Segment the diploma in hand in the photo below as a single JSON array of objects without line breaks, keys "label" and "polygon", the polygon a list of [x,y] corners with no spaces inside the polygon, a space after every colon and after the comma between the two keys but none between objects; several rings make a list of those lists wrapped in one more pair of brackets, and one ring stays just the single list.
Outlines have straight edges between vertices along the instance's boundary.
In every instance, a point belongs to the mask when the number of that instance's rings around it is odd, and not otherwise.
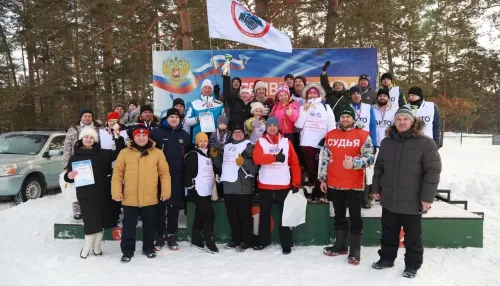
[{"label": "diploma in hand", "polygon": [[94,176],[93,173],[92,164],[90,160],[84,160],[82,161],[72,162],[72,170],[78,172],[74,180],[75,182],[75,187],[80,187],[95,184]]}]

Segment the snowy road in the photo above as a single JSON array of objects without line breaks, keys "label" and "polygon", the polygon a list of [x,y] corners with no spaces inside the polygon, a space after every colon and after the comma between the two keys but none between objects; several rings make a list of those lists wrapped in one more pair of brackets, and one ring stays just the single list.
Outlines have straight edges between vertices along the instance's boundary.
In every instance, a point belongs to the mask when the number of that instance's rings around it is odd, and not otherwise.
[{"label": "snowy road", "polygon": [[79,258],[82,240],[67,241],[53,240],[53,224],[69,216],[70,206],[62,194],[50,196],[14,207],[0,201],[0,285],[127,285],[315,285],[496,285],[500,285],[500,167],[500,146],[491,146],[491,139],[479,138],[464,138],[464,145],[459,145],[459,138],[448,138],[440,152],[444,163],[441,188],[451,188],[453,199],[467,199],[470,210],[485,211],[484,238],[484,248],[450,249],[426,249],[422,268],[414,280],[402,278],[404,249],[400,250],[399,257],[394,268],[383,271],[371,269],[371,263],[378,260],[377,248],[362,248],[362,263],[358,266],[347,265],[346,257],[331,258],[321,254],[322,247],[298,247],[288,256],[282,255],[279,246],[259,252],[249,250],[243,254],[223,249],[219,255],[211,255],[191,248],[184,242],[178,252],[162,251],[156,259],[150,260],[140,254],[140,242],[134,259],[127,266],[118,261],[121,255],[118,242],[103,242],[104,257],[90,256],[86,261]]}]

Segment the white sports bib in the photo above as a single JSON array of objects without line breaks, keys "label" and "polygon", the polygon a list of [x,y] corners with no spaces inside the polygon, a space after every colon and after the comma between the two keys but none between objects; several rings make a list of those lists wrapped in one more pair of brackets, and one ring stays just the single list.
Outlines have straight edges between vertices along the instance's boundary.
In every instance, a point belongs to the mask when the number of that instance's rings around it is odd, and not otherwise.
[{"label": "white sports bib", "polygon": [[238,172],[240,168],[236,163],[236,159],[246,148],[249,143],[252,143],[248,140],[243,141],[243,142],[236,144],[231,143],[227,144],[224,148],[223,162],[222,169],[221,181],[230,182],[235,182],[238,178]]},{"label": "white sports bib", "polygon": [[197,153],[198,159],[198,173],[195,179],[195,187],[199,196],[211,196],[214,183],[214,173],[211,159],[203,156]]},{"label": "white sports bib", "polygon": [[289,185],[291,180],[290,169],[288,164],[289,142],[288,138],[281,138],[278,145],[272,144],[267,141],[266,138],[260,138],[259,141],[260,144],[263,149],[264,154],[278,154],[282,148],[284,156],[285,154],[285,159],[284,163],[276,162],[269,164],[260,166],[259,176],[258,178],[261,183],[268,185],[280,185],[285,186]]},{"label": "white sports bib", "polygon": [[387,128],[394,124],[395,112],[396,114],[397,108],[393,105],[387,110],[383,111],[379,109],[375,108],[374,109],[375,119],[377,127],[377,139],[376,146],[380,146],[381,145],[381,141],[386,137],[386,132]]},{"label": "white sports bib", "polygon": [[361,103],[359,111],[355,109],[353,104],[350,106],[354,109],[356,117],[357,118],[355,118],[357,126],[359,124],[363,124],[363,130],[370,132],[370,125],[371,115],[370,113],[371,105],[365,103]]},{"label": "white sports bib", "polygon": [[407,107],[411,109],[415,116],[418,117],[425,123],[424,128],[424,134],[429,137],[434,139],[433,136],[433,132],[434,110],[434,103],[432,102],[423,101],[419,109],[412,109],[411,104],[406,105]]}]

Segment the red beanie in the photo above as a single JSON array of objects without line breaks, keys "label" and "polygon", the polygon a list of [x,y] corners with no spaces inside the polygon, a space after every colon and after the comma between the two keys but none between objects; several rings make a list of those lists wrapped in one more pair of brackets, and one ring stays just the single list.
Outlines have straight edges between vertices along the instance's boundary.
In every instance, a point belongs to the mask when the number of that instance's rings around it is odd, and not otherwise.
[{"label": "red beanie", "polygon": [[140,127],[136,127],[136,128],[133,132],[133,139],[137,134],[141,133],[142,134],[146,134],[149,138],[149,130],[144,126],[138,126]]},{"label": "red beanie", "polygon": [[106,124],[109,120],[113,119],[116,120],[120,120],[120,117],[118,113],[116,112],[110,112],[107,117],[106,122]]}]

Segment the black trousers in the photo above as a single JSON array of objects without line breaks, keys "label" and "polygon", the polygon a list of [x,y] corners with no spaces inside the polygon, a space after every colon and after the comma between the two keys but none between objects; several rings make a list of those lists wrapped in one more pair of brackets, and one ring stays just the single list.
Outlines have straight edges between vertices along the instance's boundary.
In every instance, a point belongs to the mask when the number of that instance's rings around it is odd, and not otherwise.
[{"label": "black trousers", "polygon": [[[260,216],[259,229],[260,245],[267,245],[271,244],[271,231],[270,227],[271,219],[271,213],[272,203],[275,202],[278,204],[281,215],[283,212],[284,202],[288,194],[288,190],[280,190],[276,191],[264,190],[260,190],[259,194],[260,196]],[[283,227],[280,221],[275,221],[274,225],[279,227],[279,232],[280,242],[282,247],[293,247],[293,233],[290,227]]]},{"label": "black trousers", "polygon": [[399,235],[402,227],[404,231],[404,244],[406,249],[405,258],[405,263],[406,267],[410,267],[415,269],[419,269],[423,262],[423,246],[421,236],[422,232],[421,225],[421,215],[414,215],[394,213],[385,208],[383,208],[381,221],[382,225],[381,248],[378,253],[379,253],[381,260],[384,260],[392,262],[396,259],[400,241]]},{"label": "black trousers", "polygon": [[363,194],[363,191],[345,190],[340,190],[336,189],[328,188],[329,198],[333,204],[335,216],[335,230],[348,232],[349,228],[349,223],[346,217],[346,207],[350,208],[349,209],[350,221],[351,225],[350,229],[350,233],[354,235],[361,235],[363,230],[363,223],[361,215],[361,198]]},{"label": "black trousers", "polygon": [[231,236],[234,243],[238,245],[241,243],[245,243],[246,245],[250,245],[252,241],[253,232],[252,225],[253,227],[251,209],[252,205],[252,195],[240,194],[226,194],[224,198],[227,215],[231,228]]},{"label": "black trousers", "polygon": [[[165,202],[160,201],[157,208],[156,231],[158,235],[165,235],[165,230],[168,236],[177,234],[178,227],[179,213],[182,206],[178,205],[169,204]],[[168,212],[166,217],[167,221],[165,219],[165,212]]]},{"label": "black trousers", "polygon": [[193,230],[200,230],[206,231],[213,232],[214,228],[215,213],[211,201],[211,196],[207,196],[203,197],[198,195],[193,196],[193,201],[195,205],[195,213],[193,225]]},{"label": "black trousers", "polygon": [[123,206],[124,217],[123,220],[123,231],[120,245],[123,254],[132,254],[135,252],[136,244],[136,228],[139,215],[143,216],[142,217],[143,239],[143,252],[152,252],[154,247],[154,239],[156,220],[157,205],[151,205],[153,206],[140,207]]}]

